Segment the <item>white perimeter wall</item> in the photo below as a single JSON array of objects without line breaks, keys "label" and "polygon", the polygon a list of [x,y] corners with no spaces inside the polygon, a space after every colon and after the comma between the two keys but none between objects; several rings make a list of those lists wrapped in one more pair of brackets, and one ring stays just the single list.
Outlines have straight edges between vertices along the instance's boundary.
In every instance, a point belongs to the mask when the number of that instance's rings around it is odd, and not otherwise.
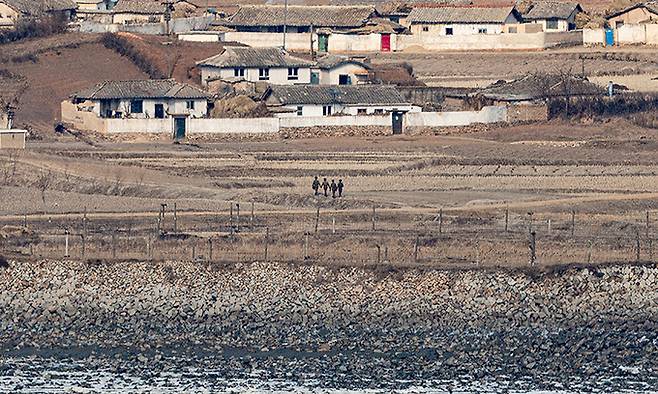
[{"label": "white perimeter wall", "polygon": [[405,127],[437,127],[462,126],[477,123],[495,123],[507,121],[507,108],[502,106],[489,106],[477,111],[434,112],[426,112],[410,113],[405,116]]},{"label": "white perimeter wall", "polygon": [[227,118],[217,119],[213,118],[211,119],[194,119],[188,120],[187,133],[193,134],[200,133],[217,133],[221,134],[238,133],[277,133],[279,130],[279,120],[276,118]]},{"label": "white perimeter wall", "polygon": [[605,29],[601,28],[596,28],[594,29],[583,29],[583,44],[586,46],[605,45]]},{"label": "white perimeter wall", "polygon": [[[381,34],[377,33],[360,35],[356,34],[349,34],[331,33],[328,38],[328,52],[333,53],[350,52],[354,51],[361,52],[381,52]],[[283,33],[245,32],[226,32],[223,39],[228,42],[237,42],[245,44],[252,47],[274,47],[283,45]],[[286,36],[286,50],[310,52],[311,44],[311,33],[288,33]],[[391,51],[398,50],[398,36],[395,34],[391,34]],[[318,38],[316,34],[313,34],[313,40],[314,50],[318,51]],[[182,37],[187,40],[187,35]]]},{"label": "white perimeter wall", "polygon": [[398,49],[406,51],[445,50],[503,50],[542,49],[562,45],[582,45],[583,41],[582,30],[566,32],[513,33],[457,35],[450,36],[440,35],[425,36],[415,35],[398,35]]}]

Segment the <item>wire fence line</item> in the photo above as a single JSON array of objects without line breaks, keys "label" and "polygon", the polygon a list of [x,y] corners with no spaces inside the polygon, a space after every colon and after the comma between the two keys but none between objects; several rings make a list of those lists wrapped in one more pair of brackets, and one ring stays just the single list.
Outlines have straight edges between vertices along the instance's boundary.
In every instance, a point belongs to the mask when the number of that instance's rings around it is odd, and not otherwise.
[{"label": "wire fence line", "polygon": [[380,213],[375,206],[368,214],[316,209],[287,221],[275,214],[261,215],[251,209],[241,215],[239,208],[232,204],[228,213],[191,218],[181,215],[175,208],[168,213],[163,206],[156,217],[112,220],[90,220],[85,213],[81,219],[58,222],[28,220],[26,215],[21,223],[12,223],[21,229],[23,236],[3,238],[2,253],[13,253],[41,258],[182,260],[239,262],[260,260],[333,262],[338,263],[384,263],[470,265],[547,265],[576,262],[653,261],[656,240],[652,228],[653,217],[648,210],[645,218],[615,222],[593,223],[579,218],[575,211],[540,219],[531,213],[521,214],[507,210],[492,216],[459,214],[439,209],[432,215],[424,214],[404,221],[389,212]]}]

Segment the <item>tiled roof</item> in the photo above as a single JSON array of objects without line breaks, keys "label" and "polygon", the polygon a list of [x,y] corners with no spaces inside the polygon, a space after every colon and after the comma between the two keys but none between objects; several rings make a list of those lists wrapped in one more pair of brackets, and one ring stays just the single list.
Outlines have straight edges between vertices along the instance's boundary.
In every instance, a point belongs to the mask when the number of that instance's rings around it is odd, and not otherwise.
[{"label": "tiled roof", "polygon": [[388,85],[339,86],[297,85],[271,85],[271,96],[277,99],[278,102],[283,105],[308,104],[339,104],[402,105],[408,103],[394,86]]},{"label": "tiled roof", "polygon": [[496,83],[477,92],[491,99],[510,101],[528,100],[539,99],[547,97],[556,97],[563,96],[567,94],[574,96],[583,96],[602,95],[605,93],[603,88],[588,81],[588,80],[575,77],[565,77],[553,74],[545,75],[528,75],[519,79],[509,82]]},{"label": "tiled roof", "polygon": [[318,68],[323,69],[331,69],[339,66],[345,64],[355,64],[363,67],[368,70],[372,67],[363,62],[355,59],[350,59],[349,57],[331,54],[327,54],[317,59],[317,64]]},{"label": "tiled roof", "polygon": [[578,3],[547,1],[543,1],[541,2],[533,3],[527,13],[523,15],[524,19],[534,20],[554,18],[563,19],[568,19],[571,14],[576,10],[582,11],[582,9]]},{"label": "tiled roof", "polygon": [[156,99],[170,98],[187,99],[197,99],[210,98],[209,94],[202,90],[187,84],[180,83],[173,80],[133,80],[129,81],[106,81],[84,90],[77,93],[71,96],[80,99],[147,99],[151,98]]},{"label": "tiled roof", "polygon": [[77,3],[72,0],[0,0],[0,3],[3,3],[25,15],[31,15],[35,16],[47,12],[70,10],[73,10],[77,8]]},{"label": "tiled roof", "polygon": [[213,66],[222,68],[243,67],[288,67],[313,66],[312,62],[304,59],[292,56],[282,49],[278,48],[262,48],[240,47],[226,47],[223,52],[210,58],[198,62],[197,64],[201,66]]},{"label": "tiled roof", "polygon": [[364,25],[375,12],[374,7],[370,6],[289,6],[286,18],[284,6],[243,6],[229,19],[226,25],[231,26],[281,26],[285,23],[289,26],[299,26],[332,27],[352,28]]},{"label": "tiled roof", "polygon": [[512,7],[496,8],[492,7],[443,7],[414,8],[409,15],[408,22],[415,23],[505,23],[510,14],[515,13],[515,9]]},{"label": "tiled roof", "polygon": [[615,17],[623,14],[637,8],[645,8],[650,12],[654,14],[658,15],[658,1],[649,1],[647,2],[643,2],[637,3],[631,6],[619,11],[606,16],[607,19]]},{"label": "tiled roof", "polygon": [[[118,13],[149,14],[147,15],[158,14],[163,14],[165,9],[165,5],[163,0],[119,0],[117,4],[112,9],[113,12]],[[175,3],[184,2],[189,3],[196,7],[194,3],[181,0],[170,0],[171,5],[175,5]]]}]

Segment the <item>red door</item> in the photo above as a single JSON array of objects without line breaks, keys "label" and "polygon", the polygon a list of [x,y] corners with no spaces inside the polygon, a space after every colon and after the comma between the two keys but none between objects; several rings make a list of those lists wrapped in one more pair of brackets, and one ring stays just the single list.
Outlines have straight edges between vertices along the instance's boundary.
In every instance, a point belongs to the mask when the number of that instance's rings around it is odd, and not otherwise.
[{"label": "red door", "polygon": [[381,34],[381,51],[384,52],[390,52],[391,50],[391,35],[389,34]]}]

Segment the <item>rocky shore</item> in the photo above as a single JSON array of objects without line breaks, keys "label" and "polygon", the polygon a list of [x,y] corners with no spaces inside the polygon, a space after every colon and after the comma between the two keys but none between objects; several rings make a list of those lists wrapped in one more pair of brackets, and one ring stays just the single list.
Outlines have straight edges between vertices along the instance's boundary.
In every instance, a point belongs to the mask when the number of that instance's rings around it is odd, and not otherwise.
[{"label": "rocky shore", "polygon": [[[451,390],[466,386],[496,384],[497,390],[633,390],[637,392],[658,386],[658,267],[651,265],[568,268],[551,272],[345,268],[269,263],[215,265],[187,262],[138,262],[10,261],[8,267],[0,267],[0,356],[6,361],[0,365],[5,384],[24,385],[12,377],[25,372],[20,360],[68,360],[85,369],[116,374],[129,374],[156,381],[172,371],[197,375],[217,389],[227,380],[289,381],[307,387],[363,389],[385,389],[426,385]],[[43,371],[31,364],[35,374],[42,377]]]}]

